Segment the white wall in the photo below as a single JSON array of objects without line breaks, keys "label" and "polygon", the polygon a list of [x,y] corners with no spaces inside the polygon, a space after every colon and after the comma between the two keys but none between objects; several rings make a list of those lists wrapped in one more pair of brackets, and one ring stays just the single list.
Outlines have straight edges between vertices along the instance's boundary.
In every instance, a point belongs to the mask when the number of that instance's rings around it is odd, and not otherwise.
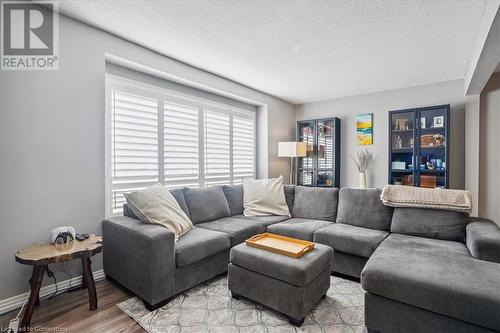
[{"label": "white wall", "polygon": [[473,205],[471,216],[478,216],[479,208],[479,174],[480,156],[479,152],[480,132],[480,96],[478,95],[465,96],[465,121],[466,125],[465,130],[465,189],[469,190],[471,194]]},{"label": "white wall", "polygon": [[[393,110],[444,104],[451,104],[451,121],[450,183],[451,188],[464,189],[464,106],[463,80],[457,80],[416,87],[400,89],[319,102],[297,105],[297,120],[301,120],[335,116],[341,118],[341,186],[358,186],[358,172],[349,156],[354,155],[359,151],[366,148],[374,153],[374,160],[368,171],[368,187],[383,187],[389,179],[387,174],[388,162],[388,111]],[[356,114],[373,113],[374,131],[373,145],[365,146],[358,146],[355,141]]]},{"label": "white wall", "polygon": [[[267,159],[269,176],[288,175],[288,160],[276,158],[278,141],[289,141],[295,137],[295,109],[293,105],[212,74],[197,69],[158,54],[68,18],[60,17],[60,69],[56,71],[0,71],[0,218],[2,229],[0,236],[0,300],[27,291],[30,267],[18,264],[14,260],[15,251],[35,242],[46,241],[51,227],[69,224],[81,231],[100,234],[104,210],[104,101],[105,53],[111,54],[222,92],[262,103],[259,124],[267,126],[261,132],[270,134],[259,141],[267,144],[259,153],[260,161]],[[76,262],[67,265],[75,274],[80,274],[80,265]],[[97,256],[94,261],[93,270],[102,268],[101,257]],[[58,273],[58,280],[66,279],[66,275]],[[52,269],[59,270],[57,265]]]},{"label": "white wall", "polygon": [[500,179],[499,175],[500,167],[500,150],[499,146],[500,140],[500,73],[493,74],[480,95],[480,113],[479,120],[480,124],[479,153],[479,216],[489,218],[500,225]]}]

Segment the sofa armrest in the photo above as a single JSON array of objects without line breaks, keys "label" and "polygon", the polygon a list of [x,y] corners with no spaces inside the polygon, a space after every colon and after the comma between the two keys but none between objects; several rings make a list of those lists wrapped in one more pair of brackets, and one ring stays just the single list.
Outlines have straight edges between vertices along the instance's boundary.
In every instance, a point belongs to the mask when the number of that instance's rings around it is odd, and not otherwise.
[{"label": "sofa armrest", "polygon": [[479,259],[492,262],[500,263],[500,228],[492,221],[487,219],[471,217],[466,229],[466,244],[473,257]]},{"label": "sofa armrest", "polygon": [[103,261],[105,274],[115,280],[150,304],[154,305],[174,295],[175,289],[175,237],[174,233],[159,225],[147,224],[132,218],[123,216],[109,217],[103,221]]}]

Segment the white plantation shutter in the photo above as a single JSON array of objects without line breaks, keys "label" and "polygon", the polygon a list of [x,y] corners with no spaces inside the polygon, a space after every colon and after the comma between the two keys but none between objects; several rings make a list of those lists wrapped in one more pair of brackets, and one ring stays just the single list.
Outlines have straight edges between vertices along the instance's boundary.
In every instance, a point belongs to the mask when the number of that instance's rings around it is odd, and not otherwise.
[{"label": "white plantation shutter", "polygon": [[111,170],[112,176],[111,183],[112,199],[111,208],[114,213],[120,211],[125,200],[122,193],[139,189],[152,185],[158,181],[158,101],[148,97],[122,92],[118,90],[113,90],[111,104]]},{"label": "white plantation shutter", "polygon": [[186,105],[188,103],[176,103],[165,100],[164,107],[164,167],[165,185],[167,188],[184,187],[199,187],[199,156],[198,115],[199,111],[197,107]]},{"label": "white plantation shutter", "polygon": [[244,178],[255,178],[255,117],[243,117],[235,114],[233,117],[232,139],[233,155],[233,184],[241,184]]},{"label": "white plantation shutter", "polygon": [[106,122],[106,214],[117,214],[121,212],[125,199],[122,193],[143,189],[158,182],[163,183],[166,188],[194,187],[227,184],[241,184],[244,178],[255,178],[256,157],[255,152],[255,112],[238,109],[228,105],[147,85],[110,75],[106,82],[107,107]]},{"label": "white plantation shutter", "polygon": [[205,166],[205,185],[208,186],[218,184],[230,184],[231,182],[230,150],[231,146],[230,139],[230,115],[220,112],[209,110],[205,110],[204,125],[204,142],[205,148],[204,152]]}]

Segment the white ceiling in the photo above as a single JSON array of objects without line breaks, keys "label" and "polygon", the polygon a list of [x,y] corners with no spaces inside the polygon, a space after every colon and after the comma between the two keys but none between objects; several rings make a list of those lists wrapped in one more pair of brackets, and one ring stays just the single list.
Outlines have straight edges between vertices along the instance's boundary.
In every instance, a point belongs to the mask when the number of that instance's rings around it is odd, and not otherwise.
[{"label": "white ceiling", "polygon": [[158,1],[105,1],[60,1],[61,12],[173,58],[294,103],[303,103],[463,78],[486,0],[462,1],[451,0],[427,1],[416,0],[350,1]]}]

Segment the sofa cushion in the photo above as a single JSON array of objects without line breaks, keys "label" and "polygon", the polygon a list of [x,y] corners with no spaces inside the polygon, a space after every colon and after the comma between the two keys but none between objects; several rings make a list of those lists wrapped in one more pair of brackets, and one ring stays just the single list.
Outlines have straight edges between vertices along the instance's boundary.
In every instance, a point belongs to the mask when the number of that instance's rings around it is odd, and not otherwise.
[{"label": "sofa cushion", "polygon": [[292,212],[294,203],[295,187],[294,185],[284,185],[284,187],[285,199],[290,212],[291,213]]},{"label": "sofa cushion", "polygon": [[189,218],[190,216],[189,209],[188,209],[186,201],[184,196],[184,192],[183,188],[179,188],[177,189],[173,189],[169,190],[178,203],[181,208],[186,214]]},{"label": "sofa cushion", "polygon": [[466,244],[472,256],[478,259],[499,263],[500,263],[500,227],[492,221],[487,219],[475,217],[471,217],[466,229]]},{"label": "sofa cushion", "polygon": [[266,226],[284,221],[290,219],[290,217],[286,216],[279,216],[275,215],[271,216],[253,216],[249,217],[242,215],[236,215],[235,218],[240,218],[253,221],[253,222]]},{"label": "sofa cushion", "polygon": [[469,218],[467,214],[463,213],[433,209],[413,208],[395,208],[391,225],[391,232],[401,234],[455,241],[465,242],[466,228]]},{"label": "sofa cushion", "polygon": [[362,286],[367,292],[457,319],[500,331],[500,269],[498,264],[472,258],[464,244],[456,242],[401,235],[391,234],[380,245],[368,261],[361,275]]},{"label": "sofa cushion", "polygon": [[332,222],[319,220],[299,218],[291,218],[291,219],[278,223],[270,225],[266,228],[268,232],[290,237],[306,240],[312,241],[314,232],[319,229],[332,224]]},{"label": "sofa cushion", "polygon": [[231,246],[234,246],[243,242],[254,235],[265,232],[265,226],[262,224],[257,222],[250,219],[246,219],[234,217],[228,217],[209,222],[198,224],[197,223],[197,227],[204,228],[216,231],[223,232],[229,235],[231,242]]},{"label": "sofa cushion", "polygon": [[230,260],[231,264],[238,266],[263,275],[267,276],[298,286],[304,286],[312,281],[331,264],[333,250],[327,246],[320,244],[316,244],[315,249],[298,258],[294,258],[285,256],[260,249],[251,247],[242,244],[232,248],[230,254]]},{"label": "sofa cushion", "polygon": [[334,222],[336,218],[338,198],[338,188],[324,188],[314,187],[296,186],[295,189],[294,201],[292,213],[292,217],[314,219],[330,221]]},{"label": "sofa cushion", "polygon": [[389,234],[387,231],[377,230],[339,223],[335,223],[331,225],[317,230],[314,234],[314,241],[317,242],[328,245],[336,251],[340,251],[346,253],[368,258],[370,257],[378,246]]},{"label": "sofa cushion", "polygon": [[225,233],[214,231],[207,229],[195,227],[181,237],[179,239],[175,246],[176,267],[182,267],[198,261],[221,252],[230,248],[230,237]]},{"label": "sofa cushion", "polygon": [[184,195],[190,214],[191,221],[195,224],[214,220],[230,216],[229,206],[221,186],[212,186],[204,188],[184,188]]},{"label": "sofa cushion", "polygon": [[222,188],[227,201],[229,206],[231,216],[243,214],[244,207],[243,206],[243,185],[223,185]]},{"label": "sofa cushion", "polygon": [[290,216],[290,212],[286,202],[283,184],[283,179],[282,175],[277,178],[271,179],[243,179],[244,197],[244,216],[266,216],[271,215]]},{"label": "sofa cushion", "polygon": [[381,230],[389,230],[391,223],[393,209],[384,205],[380,199],[381,190],[377,189],[342,188],[339,192],[339,202],[336,222],[374,229]]}]

